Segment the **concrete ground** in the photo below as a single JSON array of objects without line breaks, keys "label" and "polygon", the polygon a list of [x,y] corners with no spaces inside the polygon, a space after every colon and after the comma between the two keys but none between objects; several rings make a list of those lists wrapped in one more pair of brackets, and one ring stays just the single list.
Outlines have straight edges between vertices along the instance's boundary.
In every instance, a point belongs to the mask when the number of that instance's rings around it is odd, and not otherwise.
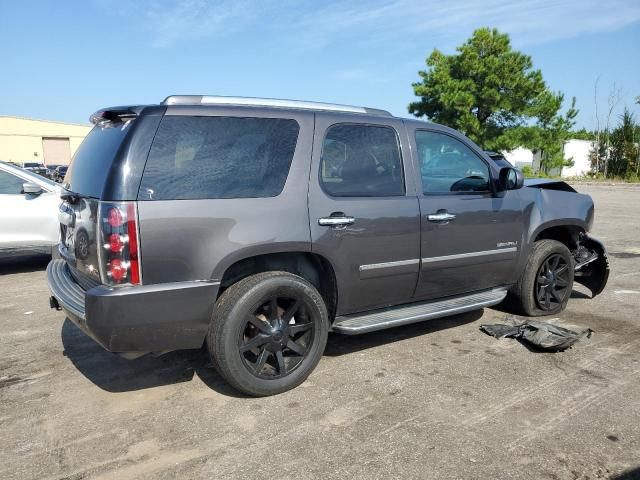
[{"label": "concrete ground", "polygon": [[232,391],[208,365],[204,352],[180,352],[128,361],[105,352],[48,305],[43,262],[2,266],[0,318],[0,479],[241,478],[245,479],[376,478],[481,478],[581,479],[640,478],[640,187],[581,186],[596,202],[595,234],[609,247],[612,274],[607,290],[593,301],[578,287],[567,309],[555,322],[592,327],[596,333],[564,353],[535,353],[513,340],[497,340],[478,331],[479,324],[505,321],[506,313],[492,309],[356,337],[332,335],[324,358],[306,383],[291,392],[265,399],[244,398]]}]

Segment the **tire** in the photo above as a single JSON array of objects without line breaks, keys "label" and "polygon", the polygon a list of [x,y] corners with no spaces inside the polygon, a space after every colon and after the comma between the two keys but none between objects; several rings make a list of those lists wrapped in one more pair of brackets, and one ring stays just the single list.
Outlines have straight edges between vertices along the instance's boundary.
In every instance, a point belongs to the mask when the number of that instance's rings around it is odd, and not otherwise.
[{"label": "tire", "polygon": [[[557,241],[545,239],[535,242],[530,252],[527,264],[521,277],[511,291],[513,305],[526,315],[532,317],[558,314],[565,309],[571,294],[574,277],[574,261],[569,249],[563,244]],[[549,267],[553,267],[555,260],[558,259],[558,263],[553,275],[549,275]]]},{"label": "tire", "polygon": [[286,272],[277,271],[256,274],[243,279],[225,290],[216,302],[207,336],[207,344],[213,365],[223,378],[236,389],[251,396],[270,396],[290,390],[304,382],[320,361],[326,345],[329,325],[327,309],[321,296],[315,288],[303,278]]}]

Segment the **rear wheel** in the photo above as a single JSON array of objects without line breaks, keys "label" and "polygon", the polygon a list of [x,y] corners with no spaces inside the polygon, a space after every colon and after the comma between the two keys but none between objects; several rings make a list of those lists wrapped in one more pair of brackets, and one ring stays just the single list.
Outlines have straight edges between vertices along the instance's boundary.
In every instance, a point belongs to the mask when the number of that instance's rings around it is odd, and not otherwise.
[{"label": "rear wheel", "polygon": [[531,316],[555,315],[565,309],[571,294],[574,277],[574,269],[573,260],[570,252],[566,246],[558,241],[545,239],[534,243],[525,270],[512,292],[515,301],[524,314]]},{"label": "rear wheel", "polygon": [[319,362],[326,344],[328,332],[328,322],[327,311],[321,296],[313,286],[301,277],[285,272],[267,272],[250,276],[231,286],[223,293],[216,303],[207,339],[210,354],[217,371],[236,389],[253,396],[273,395],[294,388],[305,380]]}]

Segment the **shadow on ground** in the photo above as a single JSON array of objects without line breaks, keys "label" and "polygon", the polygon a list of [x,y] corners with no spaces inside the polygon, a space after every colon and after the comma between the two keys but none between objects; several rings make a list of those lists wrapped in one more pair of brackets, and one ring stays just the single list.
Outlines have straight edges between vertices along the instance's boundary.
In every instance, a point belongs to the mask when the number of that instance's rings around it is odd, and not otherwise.
[{"label": "shadow on ground", "polygon": [[[521,315],[520,307],[516,304],[513,298],[507,297],[503,302],[490,308],[507,314],[516,316]],[[570,298],[574,300],[592,299],[591,295],[586,288],[580,285],[574,284],[574,288],[571,293]]]},{"label": "shadow on ground", "polygon": [[[172,352],[156,357],[149,355],[133,360],[128,360],[106,351],[86,335],[68,319],[64,322],[61,332],[64,354],[83,375],[98,387],[109,392],[120,392],[133,391],[191,381],[195,374],[210,388],[224,395],[242,398],[243,396],[228,385],[210,364],[209,355],[205,348],[198,350],[187,350]],[[357,336],[350,336],[331,334],[324,355],[331,356],[346,355],[387,344],[474,322],[482,316],[482,310]]]},{"label": "shadow on ground", "polygon": [[640,480],[640,467],[639,467],[629,470],[628,470],[620,474],[612,476],[610,480]]},{"label": "shadow on ground", "polygon": [[570,299],[592,299],[593,297],[589,294],[577,290],[573,290],[571,294]]},{"label": "shadow on ground", "polygon": [[106,351],[86,335],[67,319],[63,324],[61,335],[65,355],[84,376],[101,389],[111,392],[126,392],[191,381],[195,374],[210,388],[224,395],[238,397],[243,397],[228,385],[210,365],[208,354],[205,349],[175,351],[157,357],[149,355],[132,360],[128,360]]},{"label": "shadow on ground", "polygon": [[8,258],[0,258],[0,275],[20,273],[29,273],[31,272],[45,270],[47,265],[51,259],[51,255],[33,255],[29,256],[23,256]]},{"label": "shadow on ground", "polygon": [[411,338],[471,323],[481,318],[483,314],[483,310],[476,310],[467,313],[425,321],[409,325],[401,326],[390,329],[373,332],[366,334],[353,336],[349,336],[337,334],[330,334],[327,346],[325,351],[325,355],[330,356],[337,356],[360,352],[360,351]]}]

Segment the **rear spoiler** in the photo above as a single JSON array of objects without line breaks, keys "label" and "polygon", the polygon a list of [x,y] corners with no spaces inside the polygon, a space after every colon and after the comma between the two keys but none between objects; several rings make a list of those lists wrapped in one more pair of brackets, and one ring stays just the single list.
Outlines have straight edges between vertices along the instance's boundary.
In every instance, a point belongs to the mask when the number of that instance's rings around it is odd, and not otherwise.
[{"label": "rear spoiler", "polygon": [[139,107],[122,106],[120,107],[111,107],[99,110],[92,114],[89,119],[91,123],[95,125],[102,124],[109,122],[123,122],[137,117],[140,109]]}]

